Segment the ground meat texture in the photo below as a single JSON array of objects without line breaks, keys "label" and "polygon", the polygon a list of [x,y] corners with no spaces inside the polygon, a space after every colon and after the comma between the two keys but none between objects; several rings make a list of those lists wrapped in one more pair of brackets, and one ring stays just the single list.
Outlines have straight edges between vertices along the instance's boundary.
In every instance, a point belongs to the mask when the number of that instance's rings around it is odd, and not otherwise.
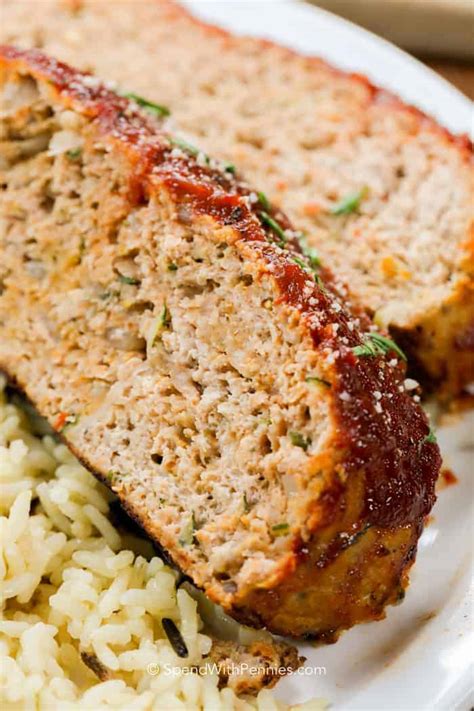
[{"label": "ground meat texture", "polygon": [[[206,594],[237,619],[281,633],[327,639],[358,622],[382,616],[385,606],[400,599],[425,517],[432,507],[440,457],[426,417],[405,387],[404,360],[398,348],[342,304],[329,271],[319,271],[299,248],[289,221],[223,166],[181,145],[165,131],[162,118],[142,112],[136,104],[37,51],[24,52],[8,47],[1,49],[3,229],[1,237],[0,365],[62,436],[78,457],[116,492],[126,510]],[[375,337],[387,347],[375,349]]]},{"label": "ground meat texture", "polygon": [[8,43],[41,47],[64,60],[97,73],[102,78],[116,81],[123,91],[133,91],[170,108],[173,120],[193,143],[228,162],[233,163],[301,228],[340,281],[381,326],[388,327],[410,356],[411,374],[445,402],[457,396],[474,377],[473,332],[473,154],[468,140],[451,136],[433,121],[361,77],[342,73],[313,57],[305,57],[268,42],[234,36],[200,22],[175,3],[164,0],[101,2],[94,0],[43,0],[40,14],[32,1],[3,0],[0,38]]}]

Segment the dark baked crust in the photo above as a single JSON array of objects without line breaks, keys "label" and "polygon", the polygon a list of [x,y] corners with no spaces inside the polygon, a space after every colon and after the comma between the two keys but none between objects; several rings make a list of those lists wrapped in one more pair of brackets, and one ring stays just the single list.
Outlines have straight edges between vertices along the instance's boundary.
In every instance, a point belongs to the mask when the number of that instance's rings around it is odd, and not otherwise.
[{"label": "dark baked crust", "polygon": [[[341,308],[331,287],[331,272],[324,270],[325,287],[316,282],[309,288],[307,271],[293,260],[298,250],[297,242],[289,238],[286,250],[276,249],[270,229],[266,231],[258,218],[259,206],[242,203],[242,197],[251,193],[237,178],[198,164],[192,156],[174,155],[171,140],[129,102],[96,83],[85,80],[85,76],[37,51],[24,52],[7,46],[0,49],[2,72],[14,69],[47,83],[59,102],[84,114],[133,168],[129,194],[130,203],[137,204],[164,188],[178,205],[183,204],[197,216],[209,216],[218,224],[232,227],[235,241],[263,264],[271,267],[281,302],[297,311],[317,351],[334,353],[331,413],[338,426],[327,454],[330,466],[324,492],[316,499],[307,524],[313,535],[306,543],[294,537],[292,554],[267,584],[223,595],[221,585],[210,585],[205,592],[242,621],[286,634],[331,639],[341,630],[361,621],[382,617],[385,605],[398,601],[407,582],[407,571],[413,562],[424,519],[435,501],[434,486],[440,466],[439,450],[430,437],[426,415],[403,388],[404,365],[388,366],[389,357],[378,355],[368,358],[358,357],[352,349],[362,344],[363,333],[354,327],[353,314]],[[125,508],[157,542],[162,543],[153,526],[153,512],[131,505],[124,490],[115,488]],[[67,444],[91,471],[109,483],[83,450]],[[168,547],[172,559],[186,572],[186,552]],[[283,214],[271,213],[285,230],[291,227]],[[0,366],[15,380],[15,365],[1,362]],[[18,385],[29,395],[29,383],[19,381]],[[384,408],[380,408],[380,388],[384,394]],[[35,402],[41,413],[46,403]]]}]

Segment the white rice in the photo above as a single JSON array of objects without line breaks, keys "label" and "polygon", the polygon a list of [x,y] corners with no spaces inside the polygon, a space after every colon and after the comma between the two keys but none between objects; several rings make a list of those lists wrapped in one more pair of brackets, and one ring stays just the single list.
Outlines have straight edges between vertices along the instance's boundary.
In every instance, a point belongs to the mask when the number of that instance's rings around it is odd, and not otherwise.
[{"label": "white rice", "polygon": [[[263,689],[256,699],[237,698],[232,689],[217,690],[217,676],[179,673],[175,671],[199,664],[211,647],[211,639],[199,631],[203,627],[194,601],[184,589],[175,589],[176,573],[155,556],[146,542],[117,530],[109,518],[110,492],[79,464],[66,447],[49,435],[35,436],[25,411],[5,398],[4,381],[0,375],[0,567],[2,615],[0,623],[0,699],[2,709],[110,709],[207,709],[278,711],[288,708]],[[173,618],[189,650],[189,658],[178,658],[159,624],[162,617]],[[94,654],[105,673],[103,682],[81,660],[81,653]],[[293,709],[321,710],[325,704],[310,701]]]}]

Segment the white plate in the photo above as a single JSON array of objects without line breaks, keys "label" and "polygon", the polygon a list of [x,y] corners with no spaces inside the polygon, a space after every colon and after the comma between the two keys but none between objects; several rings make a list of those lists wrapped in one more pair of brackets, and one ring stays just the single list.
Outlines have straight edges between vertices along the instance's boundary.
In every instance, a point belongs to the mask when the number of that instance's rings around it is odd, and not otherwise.
[{"label": "white plate", "polygon": [[[427,528],[420,542],[418,557],[405,601],[401,606],[389,608],[386,620],[360,626],[344,634],[336,645],[316,648],[301,644],[301,651],[307,658],[307,667],[326,667],[326,675],[293,676],[280,683],[275,695],[294,704],[315,696],[328,698],[333,710],[389,710],[406,711],[468,709],[472,706],[474,636],[472,630],[472,561],[470,553],[473,536],[473,455],[468,449],[473,430],[464,417],[464,422],[438,432],[445,462],[460,479],[457,484],[441,491],[433,513],[434,519]],[[473,120],[472,103],[450,85],[408,55],[375,36],[324,11],[295,2],[279,0],[191,0],[186,3],[198,16],[237,32],[268,37],[305,53],[318,55],[343,68],[364,73],[376,83],[394,91],[411,103],[432,114],[446,126],[457,132],[470,132]]]}]

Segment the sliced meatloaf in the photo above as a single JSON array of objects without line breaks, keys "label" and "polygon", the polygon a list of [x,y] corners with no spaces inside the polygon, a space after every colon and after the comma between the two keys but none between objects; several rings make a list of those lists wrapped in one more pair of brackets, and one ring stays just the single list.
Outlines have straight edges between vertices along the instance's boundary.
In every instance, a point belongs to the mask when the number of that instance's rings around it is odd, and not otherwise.
[{"label": "sliced meatloaf", "polygon": [[404,372],[404,355],[395,344],[345,308],[331,286],[331,276],[299,242],[284,215],[233,175],[233,167],[220,164],[165,129],[162,106],[148,104],[146,116],[135,102],[108,91],[96,81],[36,51],[24,52],[6,47],[0,51],[3,163],[1,205],[0,365],[37,406],[81,460],[116,492],[125,508],[207,594],[238,619],[282,633],[330,637],[357,622],[382,616],[385,605],[400,599],[425,518],[434,501],[434,486],[440,463],[438,447]]},{"label": "sliced meatloaf", "polygon": [[445,401],[458,394],[474,376],[473,251],[473,178],[472,155],[468,142],[451,136],[434,122],[362,78],[336,71],[318,59],[304,57],[267,42],[235,37],[193,20],[179,5],[157,1],[44,0],[39,13],[28,0],[3,0],[3,41],[41,47],[78,66],[96,71],[101,78],[117,80],[121,87],[168,106],[180,127],[198,144],[211,153],[234,164],[273,199],[307,235],[320,254],[378,323],[388,327],[409,353],[412,372]]}]

